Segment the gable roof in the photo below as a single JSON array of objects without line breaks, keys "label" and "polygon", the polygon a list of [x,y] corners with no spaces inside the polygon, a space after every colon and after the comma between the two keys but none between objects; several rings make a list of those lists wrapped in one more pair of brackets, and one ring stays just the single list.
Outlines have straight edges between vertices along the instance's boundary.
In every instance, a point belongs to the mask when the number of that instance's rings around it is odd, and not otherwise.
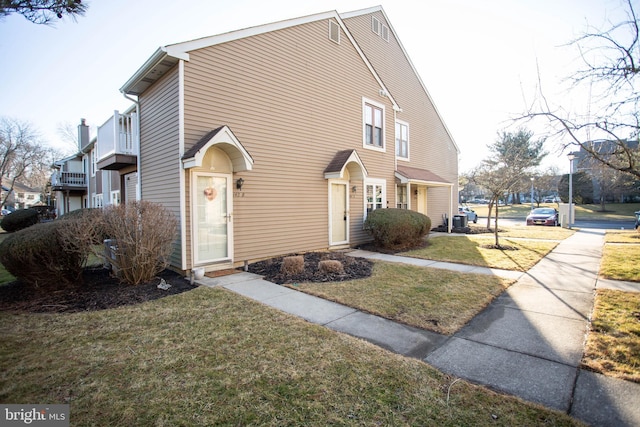
[{"label": "gable roof", "polygon": [[332,160],[324,170],[324,175],[326,179],[335,178],[343,178],[345,169],[349,163],[355,163],[360,167],[356,169],[357,174],[356,178],[363,179],[367,177],[368,173],[364,164],[354,148],[337,152]]},{"label": "gable roof", "polygon": [[225,152],[229,157],[233,165],[234,171],[242,171],[251,170],[253,166],[253,159],[228,126],[224,125],[210,131],[206,134],[188,150],[182,155],[183,168],[189,168],[201,166],[206,152],[211,146],[216,146]]},{"label": "gable roof", "polygon": [[415,67],[410,57],[401,42],[382,6],[373,7],[340,14],[344,20],[354,17],[380,12],[383,16],[388,26],[409,64],[425,93],[432,105],[444,128],[452,142],[457,152],[460,153],[460,150],[451,133],[443,119],[438,109],[425,85]]},{"label": "gable roof", "polygon": [[342,20],[341,16],[335,11],[330,11],[316,14],[243,29],[175,44],[160,47],[134,74],[120,89],[123,94],[138,96],[181,60],[189,61],[189,52],[200,49],[245,38],[322,20],[334,19],[340,26],[345,35],[380,86],[381,93],[386,93],[396,110],[400,108],[369,61],[360,48]]}]

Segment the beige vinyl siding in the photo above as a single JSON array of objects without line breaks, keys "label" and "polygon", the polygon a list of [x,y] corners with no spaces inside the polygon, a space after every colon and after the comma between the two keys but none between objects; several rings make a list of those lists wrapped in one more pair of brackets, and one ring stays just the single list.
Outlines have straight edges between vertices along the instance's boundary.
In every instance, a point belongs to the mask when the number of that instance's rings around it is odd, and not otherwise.
[{"label": "beige vinyl siding", "polygon": [[[143,179],[141,186],[141,195],[142,199],[162,204],[180,218],[180,182],[179,178],[180,168],[179,143],[179,80],[178,67],[175,67],[140,96],[140,112],[141,118],[140,141],[140,172]],[[172,265],[180,267],[182,263],[180,249],[180,238],[176,239],[176,247],[171,260]]]},{"label": "beige vinyl siding", "polygon": [[[338,150],[356,149],[366,166],[370,176],[387,179],[387,194],[393,197],[394,162],[393,139],[393,109],[388,99],[379,96],[379,86],[353,47],[344,36],[340,45],[328,40],[328,22],[323,20],[190,52],[190,59],[185,65],[185,150],[200,139],[208,130],[227,124],[254,159],[254,170],[234,174],[234,180],[241,177],[245,180],[244,188],[234,196],[235,261],[252,260],[280,254],[326,248],[329,244],[328,183],[322,173]],[[362,96],[385,105],[386,153],[374,152],[362,147]],[[357,194],[349,191],[351,214],[351,244],[367,238],[362,231],[363,187],[361,181],[352,181],[349,187],[358,186]]]},{"label": "beige vinyl siding", "polygon": [[[438,114],[430,98],[420,82],[393,33],[389,31],[389,42],[385,41],[371,30],[371,19],[372,15],[385,25],[390,26],[381,12],[346,18],[345,23],[399,105],[403,110],[397,114],[397,118],[409,124],[410,140],[410,161],[398,160],[399,164],[430,170],[454,185],[453,209],[457,209],[458,152],[441,118]],[[432,188],[428,188],[428,212],[435,226],[440,223],[442,213],[448,212],[449,195],[449,188]]]}]

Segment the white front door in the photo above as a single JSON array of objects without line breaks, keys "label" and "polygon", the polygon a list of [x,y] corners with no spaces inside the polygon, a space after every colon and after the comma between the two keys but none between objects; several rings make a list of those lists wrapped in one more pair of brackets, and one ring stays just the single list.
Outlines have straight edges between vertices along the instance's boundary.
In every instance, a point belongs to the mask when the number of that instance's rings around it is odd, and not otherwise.
[{"label": "white front door", "polygon": [[418,187],[417,207],[417,211],[425,215],[427,214],[427,188],[423,186]]},{"label": "white front door", "polygon": [[201,173],[194,176],[192,200],[193,214],[194,261],[196,265],[217,262],[232,261],[233,245],[232,221],[231,214],[232,210],[231,175],[221,174]]},{"label": "white front door", "polygon": [[331,239],[330,244],[332,245],[348,243],[348,230],[349,218],[347,192],[347,183],[330,183],[330,190],[331,194],[330,201],[330,235]]}]

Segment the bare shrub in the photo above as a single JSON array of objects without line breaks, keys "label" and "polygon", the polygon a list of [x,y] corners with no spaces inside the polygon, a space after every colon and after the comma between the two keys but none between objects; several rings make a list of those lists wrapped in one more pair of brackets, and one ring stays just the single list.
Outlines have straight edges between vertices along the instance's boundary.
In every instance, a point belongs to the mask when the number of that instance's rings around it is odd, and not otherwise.
[{"label": "bare shrub", "polygon": [[301,255],[297,256],[292,256],[284,257],[282,261],[281,269],[281,273],[288,275],[300,274],[300,273],[304,272],[304,257]]},{"label": "bare shrub", "polygon": [[318,266],[318,270],[323,273],[328,274],[340,274],[344,273],[344,267],[341,261],[328,259],[329,260],[323,260],[319,261]]},{"label": "bare shrub", "polygon": [[105,225],[102,209],[81,209],[62,216],[56,221],[62,225],[58,229],[59,240],[63,251],[68,254],[74,254],[82,260],[82,265],[86,265],[86,261],[91,253],[99,257],[103,257],[103,252],[99,249],[105,237]]},{"label": "bare shrub", "polygon": [[177,220],[173,214],[161,205],[147,201],[134,201],[118,206],[112,206],[104,209],[104,222],[106,235],[114,240],[114,258],[109,260],[118,272],[121,280],[126,283],[133,285],[147,282],[168,266],[170,257],[177,231]]}]

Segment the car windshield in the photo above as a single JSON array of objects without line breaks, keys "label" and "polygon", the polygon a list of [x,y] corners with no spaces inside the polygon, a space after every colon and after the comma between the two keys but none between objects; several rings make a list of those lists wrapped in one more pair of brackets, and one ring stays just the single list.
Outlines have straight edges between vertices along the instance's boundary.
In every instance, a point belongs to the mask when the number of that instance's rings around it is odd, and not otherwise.
[{"label": "car windshield", "polygon": [[550,208],[536,208],[531,211],[531,214],[537,215],[542,214],[546,214],[550,215],[555,213],[555,210]]}]

